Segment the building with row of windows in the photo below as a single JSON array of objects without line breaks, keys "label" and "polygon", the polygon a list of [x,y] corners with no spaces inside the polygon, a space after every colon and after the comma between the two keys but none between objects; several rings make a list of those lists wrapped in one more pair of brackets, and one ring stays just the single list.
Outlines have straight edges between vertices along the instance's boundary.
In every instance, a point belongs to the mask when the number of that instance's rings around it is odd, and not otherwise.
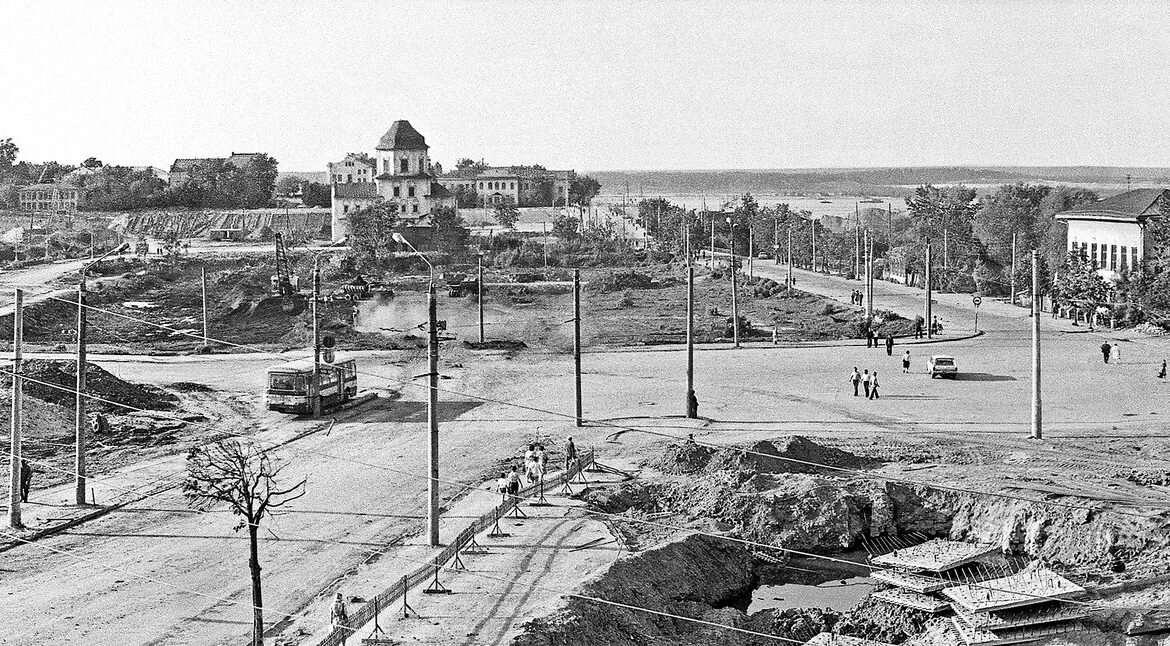
[{"label": "building with row of windows", "polygon": [[568,196],[571,182],[576,178],[573,170],[549,170],[539,166],[504,166],[502,167],[474,168],[458,170],[439,176],[436,180],[449,190],[476,204],[498,204],[510,201],[520,206],[550,206],[564,203]]},{"label": "building with row of windows", "polygon": [[83,188],[55,183],[42,183],[19,188],[19,210],[27,212],[47,213],[54,214],[75,214],[79,207],[84,207],[86,203],[87,191]]},{"label": "building with row of windows", "polygon": [[[408,226],[428,226],[430,213],[436,208],[454,205],[454,196],[436,180],[428,155],[429,148],[424,137],[405,120],[397,120],[377,143],[371,165],[359,155],[351,154],[341,161],[327,165],[331,177],[333,240],[340,240],[348,235],[349,215],[355,211],[378,204],[391,203],[397,205],[399,217]],[[372,179],[363,181],[357,179],[372,175]],[[364,169],[366,173],[355,172]]]},{"label": "building with row of windows", "polygon": [[1170,207],[1170,189],[1135,189],[1093,203],[1081,205],[1057,214],[1056,219],[1068,225],[1068,252],[1081,255],[1095,264],[1103,278],[1115,282],[1122,273],[1136,269],[1149,252],[1149,241],[1145,228],[1150,218],[1159,217],[1164,209]]}]

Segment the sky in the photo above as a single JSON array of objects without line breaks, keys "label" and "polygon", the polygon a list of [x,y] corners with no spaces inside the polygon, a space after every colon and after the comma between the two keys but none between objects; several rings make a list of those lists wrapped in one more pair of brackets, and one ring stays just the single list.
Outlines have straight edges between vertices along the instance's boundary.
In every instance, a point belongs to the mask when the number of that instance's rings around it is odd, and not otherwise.
[{"label": "sky", "polygon": [[1164,35],[1170,4],[1126,2],[619,2],[495,1],[145,2],[70,2],[2,0],[0,9],[0,139],[12,137],[26,160],[77,163],[93,155],[110,164],[169,166],[173,158],[225,156],[231,152],[268,152],[284,171],[319,171],[351,150],[372,152],[380,135],[397,119],[407,119],[426,137],[432,159],[450,168],[459,157],[587,170],[716,169],[978,165],[1170,166],[1170,40]]}]

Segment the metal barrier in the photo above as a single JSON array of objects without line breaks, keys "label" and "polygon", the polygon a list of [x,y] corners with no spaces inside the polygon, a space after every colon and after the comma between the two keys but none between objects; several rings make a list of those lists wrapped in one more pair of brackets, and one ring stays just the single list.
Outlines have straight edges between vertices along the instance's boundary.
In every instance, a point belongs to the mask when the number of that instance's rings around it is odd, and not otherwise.
[{"label": "metal barrier", "polygon": [[[430,562],[420,566],[405,576],[395,585],[385,590],[359,608],[350,618],[346,626],[334,628],[317,646],[341,646],[359,629],[374,619],[378,609],[387,608],[400,599],[404,599],[409,590],[435,578],[438,570],[452,560],[463,548],[472,543],[478,534],[492,527],[511,510],[519,505],[521,499],[529,497],[547,487],[554,488],[559,485],[567,485],[587,468],[595,464],[595,452],[591,449],[582,453],[576,462],[550,479],[521,488],[515,496],[506,499],[487,513],[478,518],[462,532]],[[408,614],[409,605],[403,604],[404,617]]]}]

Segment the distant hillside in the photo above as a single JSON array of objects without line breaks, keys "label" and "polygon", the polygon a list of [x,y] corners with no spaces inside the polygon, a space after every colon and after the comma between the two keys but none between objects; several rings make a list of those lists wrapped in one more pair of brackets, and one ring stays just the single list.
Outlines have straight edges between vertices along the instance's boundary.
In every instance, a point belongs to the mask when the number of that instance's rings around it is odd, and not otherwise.
[{"label": "distant hillside", "polygon": [[982,185],[1027,182],[1103,185],[1124,187],[1128,173],[1133,185],[1170,186],[1170,168],[1055,167],[957,167],[860,168],[831,169],[663,171],[595,171],[588,173],[602,182],[603,194],[621,194],[628,185],[631,194],[668,194],[691,193],[725,194],[746,192],[763,193],[784,192],[895,196],[907,194],[914,187],[925,183]]}]

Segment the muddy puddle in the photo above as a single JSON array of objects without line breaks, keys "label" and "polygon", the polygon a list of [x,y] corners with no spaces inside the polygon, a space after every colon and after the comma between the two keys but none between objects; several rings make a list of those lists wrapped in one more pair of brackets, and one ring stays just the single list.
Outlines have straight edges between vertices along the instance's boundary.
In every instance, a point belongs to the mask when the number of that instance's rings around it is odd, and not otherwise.
[{"label": "muddy puddle", "polygon": [[747,594],[742,595],[733,605],[749,615],[764,610],[781,610],[807,608],[831,609],[841,613],[855,606],[875,589],[876,582],[869,578],[870,567],[865,566],[865,553],[845,553],[835,557],[839,561],[795,557],[786,565],[764,573],[761,577],[757,586]]}]

